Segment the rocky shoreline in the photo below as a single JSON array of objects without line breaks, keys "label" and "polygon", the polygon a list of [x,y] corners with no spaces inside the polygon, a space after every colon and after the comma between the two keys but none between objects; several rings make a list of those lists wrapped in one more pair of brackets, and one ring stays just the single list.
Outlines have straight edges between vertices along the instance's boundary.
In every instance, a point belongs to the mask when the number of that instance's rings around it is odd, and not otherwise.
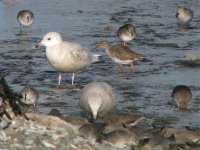
[{"label": "rocky shoreline", "polygon": [[0,145],[1,149],[10,149],[14,150],[23,149],[37,149],[41,150],[50,149],[57,149],[61,150],[68,149],[86,149],[90,150],[97,149],[101,150],[110,149],[121,149],[144,150],[155,150],[153,149],[162,150],[178,150],[180,149],[197,150],[200,148],[199,144],[200,140],[200,130],[193,131],[185,128],[165,128],[161,130],[159,129],[153,130],[139,134],[133,130],[132,131],[125,129],[116,129],[113,131],[100,135],[94,125],[86,123],[82,125],[81,124],[75,125],[75,122],[68,122],[63,120],[56,116],[46,115],[47,116],[40,115],[33,113],[28,113],[27,116],[30,120],[28,120],[21,116],[17,116],[8,127],[0,131]]},{"label": "rocky shoreline", "polygon": [[14,150],[25,149],[36,150],[56,149],[63,150],[70,149],[75,150],[80,149],[91,150],[95,149],[102,150],[128,149],[133,150],[185,150],[183,149],[192,150],[200,150],[200,129],[180,128],[169,127],[155,128],[144,116],[136,114],[129,114],[117,112],[111,112],[103,118],[91,122],[91,120],[78,115],[75,115],[66,117],[61,115],[58,110],[52,109],[48,115],[42,115],[32,112],[20,113],[15,105],[19,95],[11,91],[7,85],[3,77],[1,77],[0,88],[0,129],[0,146],[2,150]]}]

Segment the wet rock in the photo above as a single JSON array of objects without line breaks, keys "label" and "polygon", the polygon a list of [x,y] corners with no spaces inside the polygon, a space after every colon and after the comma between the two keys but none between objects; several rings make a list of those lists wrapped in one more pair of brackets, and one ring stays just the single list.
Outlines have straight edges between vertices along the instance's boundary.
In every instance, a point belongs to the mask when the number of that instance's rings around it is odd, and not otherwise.
[{"label": "wet rock", "polygon": [[69,134],[68,135],[71,137],[74,137],[75,136],[74,131],[71,125],[57,117],[51,116],[41,116],[36,114],[30,113],[28,113],[27,116],[29,119],[42,125],[49,129],[58,130],[58,131],[60,130],[65,132]]},{"label": "wet rock", "polygon": [[13,92],[10,89],[7,84],[3,76],[1,74],[0,77],[0,129],[3,129],[9,126],[9,125],[12,121],[16,115],[17,114],[20,112],[17,109],[15,101],[19,98],[17,94]]},{"label": "wet rock", "polygon": [[184,65],[190,66],[192,66],[190,67],[195,66],[193,67],[198,66],[200,65],[200,55],[193,54],[189,53],[185,53],[187,54],[184,54],[180,61],[180,63]]},{"label": "wet rock", "polygon": [[199,60],[200,62],[200,55],[193,54],[189,53],[187,53],[183,55],[182,60],[188,61],[192,61]]},{"label": "wet rock", "polygon": [[0,131],[0,141],[6,141],[7,140],[7,136],[4,131]]},{"label": "wet rock", "polygon": [[44,140],[43,139],[42,143],[46,148],[51,149],[49,148],[53,149],[56,149],[56,146]]}]

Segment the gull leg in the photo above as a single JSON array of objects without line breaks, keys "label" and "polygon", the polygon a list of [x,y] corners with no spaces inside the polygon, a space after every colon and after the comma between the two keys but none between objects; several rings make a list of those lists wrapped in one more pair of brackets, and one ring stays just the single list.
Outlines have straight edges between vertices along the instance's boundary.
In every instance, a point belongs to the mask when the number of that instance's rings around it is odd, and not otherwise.
[{"label": "gull leg", "polygon": [[180,109],[181,108],[178,102],[177,104],[177,108]]},{"label": "gull leg", "polygon": [[72,78],[72,86],[74,83],[75,77],[75,73],[73,73]]},{"label": "gull leg", "polygon": [[134,68],[135,68],[133,63],[129,64],[131,65],[130,68],[130,72],[134,72]]},{"label": "gull leg", "polygon": [[123,72],[123,64],[120,64],[120,72]]},{"label": "gull leg", "polygon": [[128,46],[127,42],[124,41],[123,44],[124,46]]},{"label": "gull leg", "polygon": [[62,77],[62,75],[59,71],[58,76],[58,85],[60,85]]}]

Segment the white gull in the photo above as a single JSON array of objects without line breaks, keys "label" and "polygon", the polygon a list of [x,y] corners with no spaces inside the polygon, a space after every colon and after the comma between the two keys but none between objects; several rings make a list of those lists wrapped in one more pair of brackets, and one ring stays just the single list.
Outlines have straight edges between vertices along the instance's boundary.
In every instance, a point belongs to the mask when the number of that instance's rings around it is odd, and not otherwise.
[{"label": "white gull", "polygon": [[97,55],[91,54],[89,50],[81,45],[77,43],[66,41],[64,41],[59,33],[55,32],[50,32],[45,35],[44,36],[42,40],[39,44],[35,45],[35,49],[41,46],[45,46],[46,48],[46,54],[49,64],[59,73],[58,78],[58,83],[60,86],[62,76],[61,73],[73,73],[72,78],[72,85],[73,85],[75,77],[75,73],[83,69],[88,66],[93,62],[98,61],[98,59],[99,55]]},{"label": "white gull", "polygon": [[98,117],[102,117],[112,110],[117,106],[117,102],[116,97],[113,91],[111,86],[105,82],[98,82],[94,81],[86,85],[83,90],[80,98],[79,105],[81,108],[91,115],[95,119]]}]

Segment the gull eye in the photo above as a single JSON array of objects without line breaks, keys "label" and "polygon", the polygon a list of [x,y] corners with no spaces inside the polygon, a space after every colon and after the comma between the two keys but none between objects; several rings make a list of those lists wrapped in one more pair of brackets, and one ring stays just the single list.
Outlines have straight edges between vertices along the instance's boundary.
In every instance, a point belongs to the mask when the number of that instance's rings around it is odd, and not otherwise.
[{"label": "gull eye", "polygon": [[47,38],[48,41],[52,40],[50,39],[52,38]]}]

